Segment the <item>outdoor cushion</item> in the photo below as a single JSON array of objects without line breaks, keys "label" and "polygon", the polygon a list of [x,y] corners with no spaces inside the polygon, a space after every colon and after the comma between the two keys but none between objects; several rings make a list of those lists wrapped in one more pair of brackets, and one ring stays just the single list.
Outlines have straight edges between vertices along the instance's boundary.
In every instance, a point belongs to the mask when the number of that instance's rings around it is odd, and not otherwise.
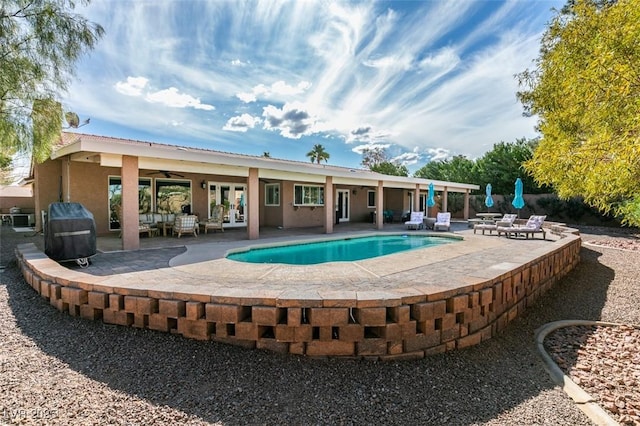
[{"label": "outdoor cushion", "polygon": [[444,230],[449,231],[450,229],[450,223],[451,213],[449,212],[439,212],[436,216],[436,221],[434,224],[434,230]]},{"label": "outdoor cushion", "polygon": [[424,212],[420,211],[416,211],[411,213],[410,220],[405,222],[405,224],[407,228],[416,229],[420,229],[424,226],[423,225]]}]

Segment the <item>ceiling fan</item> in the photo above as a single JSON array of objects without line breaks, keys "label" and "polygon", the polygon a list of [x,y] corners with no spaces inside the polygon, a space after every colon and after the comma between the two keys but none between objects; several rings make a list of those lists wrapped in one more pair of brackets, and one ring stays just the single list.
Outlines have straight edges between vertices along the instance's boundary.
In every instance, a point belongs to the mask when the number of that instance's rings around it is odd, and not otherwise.
[{"label": "ceiling fan", "polygon": [[157,171],[150,173],[147,174],[147,176],[155,175],[159,175],[159,174],[163,175],[167,178],[175,177],[179,177],[184,178],[184,175],[183,175],[165,170],[157,170]]}]

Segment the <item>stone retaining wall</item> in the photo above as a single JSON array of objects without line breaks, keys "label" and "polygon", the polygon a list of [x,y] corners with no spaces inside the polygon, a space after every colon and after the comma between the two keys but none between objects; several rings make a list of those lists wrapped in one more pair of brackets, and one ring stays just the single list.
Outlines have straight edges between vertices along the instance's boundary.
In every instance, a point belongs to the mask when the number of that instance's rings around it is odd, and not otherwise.
[{"label": "stone retaining wall", "polygon": [[534,260],[521,265],[507,263],[507,267],[491,272],[491,277],[444,292],[425,294],[415,289],[408,289],[364,299],[347,298],[321,299],[292,298],[284,299],[262,296],[257,291],[255,297],[236,297],[212,294],[194,294],[163,291],[160,283],[157,289],[134,289],[100,285],[100,277],[67,269],[47,257],[32,244],[20,245],[16,251],[25,280],[44,298],[61,311],[87,319],[180,334],[188,338],[217,341],[247,347],[308,356],[351,357],[387,360],[391,359],[416,358],[479,344],[500,332],[551,286],[575,267],[580,259],[580,237],[568,234]]}]

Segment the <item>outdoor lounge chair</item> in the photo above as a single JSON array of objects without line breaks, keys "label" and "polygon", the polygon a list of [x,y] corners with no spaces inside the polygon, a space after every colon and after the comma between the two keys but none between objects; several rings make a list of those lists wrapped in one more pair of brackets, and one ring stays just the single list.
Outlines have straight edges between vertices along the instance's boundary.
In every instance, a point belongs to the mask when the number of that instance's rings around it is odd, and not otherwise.
[{"label": "outdoor lounge chair", "polygon": [[483,235],[485,234],[485,231],[489,231],[491,235],[492,231],[497,231],[497,227],[511,227],[514,223],[517,218],[517,214],[504,214],[504,216],[495,223],[479,223],[474,225],[474,234],[479,230],[481,230]]},{"label": "outdoor lounge chair", "polygon": [[546,215],[532,215],[530,217],[525,225],[515,225],[507,227],[500,226],[496,228],[499,236],[504,232],[506,237],[516,236],[523,235],[528,239],[529,235],[533,235],[537,233],[542,233],[544,239],[546,239],[546,231],[542,228]]},{"label": "outdoor lounge chair", "polygon": [[439,212],[441,213],[437,213],[436,220],[436,221],[433,226],[433,229],[437,231],[440,230],[450,231],[450,223],[451,213],[449,212]]},{"label": "outdoor lounge chair", "polygon": [[198,227],[197,222],[197,216],[193,215],[184,215],[182,216],[177,216],[174,223],[173,228],[173,235],[178,234],[178,238],[184,234],[192,234],[197,237],[197,231]]},{"label": "outdoor lounge chair", "polygon": [[423,224],[424,212],[420,211],[415,211],[411,213],[410,220],[406,221],[405,224],[407,227],[407,229],[421,229],[423,228]]},{"label": "outdoor lounge chair", "polygon": [[218,204],[212,208],[211,217],[206,221],[201,223],[201,225],[204,229],[204,232],[206,235],[208,230],[215,230],[213,231],[219,230],[224,232],[223,226],[224,214],[224,204]]}]

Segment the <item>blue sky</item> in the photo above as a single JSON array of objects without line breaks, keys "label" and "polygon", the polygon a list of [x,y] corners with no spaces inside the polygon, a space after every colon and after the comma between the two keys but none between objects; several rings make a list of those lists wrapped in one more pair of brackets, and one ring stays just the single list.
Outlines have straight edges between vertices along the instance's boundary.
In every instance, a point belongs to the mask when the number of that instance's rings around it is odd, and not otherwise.
[{"label": "blue sky", "polygon": [[430,161],[461,155],[477,159],[499,142],[535,137],[535,118],[523,118],[521,104],[516,100],[517,82],[513,75],[531,67],[538,54],[540,38],[559,1],[411,1],[345,2],[317,1],[93,0],[89,6],[76,11],[105,27],[105,35],[96,48],[78,62],[77,75],[63,99],[64,109],[77,112],[82,120],[90,117],[92,123],[77,130],[87,133],[160,142],[255,155],[269,152],[272,157],[303,161],[314,144],[322,144],[330,155],[329,164],[360,168],[363,147],[384,147],[391,157],[403,162],[412,172]]}]

